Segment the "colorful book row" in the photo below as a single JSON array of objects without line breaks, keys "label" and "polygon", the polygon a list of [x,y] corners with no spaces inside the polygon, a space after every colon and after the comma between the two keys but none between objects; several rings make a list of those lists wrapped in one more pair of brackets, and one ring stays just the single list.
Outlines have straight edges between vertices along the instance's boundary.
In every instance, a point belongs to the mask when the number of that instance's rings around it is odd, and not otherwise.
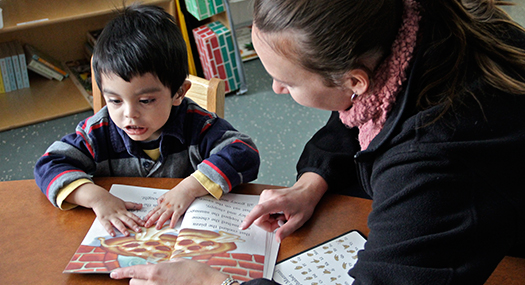
[{"label": "colorful book row", "polygon": [[14,91],[20,89],[28,88],[30,87],[27,69],[25,54],[21,44],[17,41],[6,42],[0,43],[0,93],[4,93]]}]

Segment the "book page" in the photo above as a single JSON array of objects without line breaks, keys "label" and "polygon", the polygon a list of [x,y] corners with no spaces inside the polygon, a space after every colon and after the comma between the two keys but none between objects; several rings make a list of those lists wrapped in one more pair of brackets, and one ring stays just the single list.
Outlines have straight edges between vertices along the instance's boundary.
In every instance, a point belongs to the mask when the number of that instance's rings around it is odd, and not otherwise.
[{"label": "book page", "polygon": [[[92,225],[80,245],[78,249],[64,271],[64,273],[108,273],[117,268],[130,266],[139,264],[156,263],[169,260],[173,249],[180,226],[180,221],[173,230],[169,226],[169,221],[167,221],[161,230],[156,230],[155,227],[145,228],[139,233],[130,230],[130,236],[126,237],[115,229],[116,237],[110,236],[103,227],[99,220],[95,219]],[[130,211],[143,219],[157,204],[157,198],[169,190],[120,185],[113,185],[110,191],[110,193],[126,201],[130,201],[143,204],[143,208],[139,210]]]},{"label": "book page", "polygon": [[[258,202],[260,196],[254,195],[232,194],[226,194],[218,200],[210,196],[199,197],[188,209],[183,219],[179,236],[179,240],[183,237],[189,241],[177,242],[174,252],[173,257],[190,257],[201,260],[206,258],[206,250],[201,255],[198,251],[206,249],[214,254],[227,253],[230,259],[246,258],[246,261],[251,262],[254,268],[250,272],[250,276],[257,276],[271,278],[272,270],[279,246],[274,245],[274,235],[254,225],[245,230],[240,230],[239,227],[244,218]],[[196,252],[191,251],[196,248]]]},{"label": "book page", "polygon": [[254,195],[232,194],[226,194],[218,200],[210,196],[199,197],[188,209],[181,224],[182,229],[190,228],[193,229],[207,230],[226,233],[223,237],[224,241],[231,240],[236,243],[237,249],[244,252],[248,251],[259,254],[264,255],[266,240],[266,232],[255,225],[245,230],[240,230],[239,227],[244,218],[258,202],[260,196]]},{"label": "book page", "polygon": [[[177,224],[174,229],[169,228],[168,220],[160,231],[154,227],[142,228],[142,232],[138,233],[131,232],[130,236],[126,237],[119,233],[115,237],[111,237],[96,218],[77,251],[63,273],[107,273],[116,268],[142,264],[163,262],[175,257],[189,258],[213,264],[215,269],[222,271],[239,280],[248,280],[260,277],[272,278],[279,243],[274,243],[273,233],[269,233],[255,226],[243,231],[237,229],[248,212],[258,203],[259,195],[226,194],[220,200],[207,196],[197,198]],[[120,185],[113,185],[109,193],[124,200],[143,204],[143,209],[133,211],[137,216],[144,218],[157,204],[157,199],[169,190]],[[181,243],[183,250],[176,251],[176,245]],[[186,228],[182,229],[183,221]],[[233,276],[231,272],[239,273]]]},{"label": "book page", "polygon": [[276,264],[273,279],[277,282],[284,285],[287,284],[299,285],[304,284],[341,284],[349,285],[353,283],[354,279],[348,275],[348,271],[352,268],[357,261],[357,255],[358,251],[364,249],[365,239],[358,231],[351,231],[289,258]]}]

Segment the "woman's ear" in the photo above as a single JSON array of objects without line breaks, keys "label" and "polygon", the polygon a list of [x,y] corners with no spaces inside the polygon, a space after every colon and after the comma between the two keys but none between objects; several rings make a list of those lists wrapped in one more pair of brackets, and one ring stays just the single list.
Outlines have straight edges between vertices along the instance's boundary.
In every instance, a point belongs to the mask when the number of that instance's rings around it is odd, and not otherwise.
[{"label": "woman's ear", "polygon": [[190,88],[191,87],[191,83],[189,80],[185,80],[182,85],[176,93],[174,94],[173,99],[173,106],[179,106],[181,103],[187,92]]},{"label": "woman's ear", "polygon": [[346,79],[344,84],[348,89],[352,90],[355,94],[359,95],[363,94],[367,92],[369,87],[370,87],[370,79],[368,74],[365,70],[361,69],[353,69],[349,71],[348,71],[345,76]]}]

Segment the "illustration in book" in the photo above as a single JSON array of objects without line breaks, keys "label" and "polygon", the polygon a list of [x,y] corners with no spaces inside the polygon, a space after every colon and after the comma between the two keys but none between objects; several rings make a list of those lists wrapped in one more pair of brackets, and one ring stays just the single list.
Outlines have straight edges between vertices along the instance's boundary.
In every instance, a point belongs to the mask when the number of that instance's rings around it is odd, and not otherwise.
[{"label": "illustration in book", "polygon": [[[275,242],[274,235],[254,226],[244,231],[238,229],[239,224],[249,211],[257,204],[259,196],[235,194],[226,194],[219,200],[210,196],[198,197],[173,229],[169,227],[169,220],[160,231],[154,227],[144,228],[138,233],[130,230],[131,234],[126,237],[121,234],[111,238],[96,219],[78,249],[64,271],[64,273],[108,273],[117,268],[143,264],[164,262],[179,257],[191,259],[206,263],[238,280],[246,281],[258,277],[271,278],[279,245]],[[156,204],[157,198],[169,190],[119,185],[113,185],[110,193],[124,200],[142,203],[144,208],[134,213],[143,218]]]},{"label": "illustration in book", "polygon": [[348,275],[348,271],[354,266],[357,261],[357,255],[358,251],[364,249],[364,245],[366,240],[359,232],[354,230],[337,237],[324,243],[282,261],[276,265],[273,279],[277,282],[284,285],[289,284],[297,285],[306,284],[313,285],[330,284],[349,285],[353,283],[353,278]]}]

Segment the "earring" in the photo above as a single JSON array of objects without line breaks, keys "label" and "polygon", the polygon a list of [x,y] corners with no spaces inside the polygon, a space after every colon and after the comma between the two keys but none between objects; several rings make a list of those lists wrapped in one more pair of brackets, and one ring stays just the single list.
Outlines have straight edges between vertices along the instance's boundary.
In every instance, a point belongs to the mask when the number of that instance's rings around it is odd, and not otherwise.
[{"label": "earring", "polygon": [[360,94],[353,93],[351,97],[351,101],[354,101],[359,95]]}]

